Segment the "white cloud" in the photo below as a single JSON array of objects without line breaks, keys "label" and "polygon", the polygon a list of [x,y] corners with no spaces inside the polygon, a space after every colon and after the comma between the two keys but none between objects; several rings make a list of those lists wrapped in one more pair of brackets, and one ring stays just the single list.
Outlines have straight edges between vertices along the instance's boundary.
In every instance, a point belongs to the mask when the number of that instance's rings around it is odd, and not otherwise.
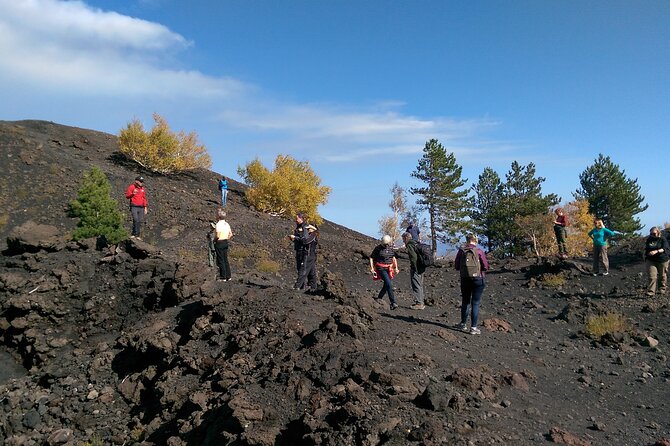
[{"label": "white cloud", "polygon": [[194,71],[173,69],[161,67],[158,61],[170,51],[181,50],[191,45],[185,38],[162,25],[90,7],[79,1],[66,2],[53,0],[0,0],[0,77],[6,83],[13,80],[22,84],[31,84],[39,89],[55,89],[61,92],[74,94],[125,95],[188,96],[201,98],[215,96],[219,98],[236,94],[248,88],[243,82],[228,78],[216,78]]},{"label": "white cloud", "polygon": [[[412,156],[420,153],[427,139],[436,138],[451,151],[456,147],[465,155],[480,153],[499,153],[511,145],[482,140],[482,135],[501,123],[488,119],[455,119],[437,116],[425,118],[402,113],[403,103],[392,99],[367,106],[345,106],[337,104],[290,104],[278,102],[250,84],[238,79],[212,76],[198,71],[171,67],[166,61],[175,61],[173,55],[192,46],[188,39],[160,24],[90,7],[82,1],[36,0],[0,0],[0,94],[22,92],[24,98],[47,97],[67,98],[67,106],[77,107],[84,113],[111,106],[130,108],[129,116],[160,111],[161,104],[167,108],[185,105],[192,113],[191,120],[205,126],[212,115],[218,113],[216,124],[241,131],[258,147],[275,152],[280,151],[327,162],[347,162],[375,158],[381,155]],[[148,109],[139,109],[138,102]]]}]

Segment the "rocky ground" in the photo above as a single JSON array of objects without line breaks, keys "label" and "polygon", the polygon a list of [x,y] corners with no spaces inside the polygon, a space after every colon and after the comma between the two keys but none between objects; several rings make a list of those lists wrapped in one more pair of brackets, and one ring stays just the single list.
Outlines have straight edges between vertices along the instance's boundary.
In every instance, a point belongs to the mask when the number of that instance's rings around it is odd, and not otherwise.
[{"label": "rocky ground", "polygon": [[[136,445],[505,445],[509,444],[634,445],[670,444],[670,372],[666,351],[670,336],[670,300],[643,297],[643,263],[632,244],[614,251],[610,277],[591,277],[588,259],[493,261],[482,306],[483,333],[476,337],[452,329],[458,319],[459,279],[448,261],[428,270],[426,277],[427,309],[411,310],[407,257],[400,253],[401,272],[395,283],[401,307],[391,312],[387,303],[374,300],[379,284],[368,277],[366,256],[376,241],[327,221],[321,226],[320,293],[312,297],[290,289],[295,278],[290,244],[285,236],[293,228],[291,220],[257,213],[244,204],[241,185],[233,183],[229,204],[230,223],[237,234],[231,252],[234,281],[218,282],[206,262],[205,233],[218,203],[217,174],[203,170],[164,178],[141,170],[118,153],[114,136],[37,121],[0,122],[1,236],[5,244],[0,262],[0,443],[11,445],[103,444]],[[93,240],[69,242],[67,235],[76,222],[66,216],[67,202],[75,197],[81,173],[95,163],[108,175],[124,212],[123,188],[139,173],[146,177],[151,207],[143,239],[102,248]],[[591,316],[610,312],[625,315],[629,330],[595,340],[585,334],[585,321]]]}]

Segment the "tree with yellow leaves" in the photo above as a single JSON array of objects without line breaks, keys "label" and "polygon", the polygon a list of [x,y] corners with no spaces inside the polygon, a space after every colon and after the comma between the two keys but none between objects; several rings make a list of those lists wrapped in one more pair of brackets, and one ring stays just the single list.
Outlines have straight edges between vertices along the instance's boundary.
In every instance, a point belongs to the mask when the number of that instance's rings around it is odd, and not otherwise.
[{"label": "tree with yellow leaves", "polygon": [[593,223],[595,216],[589,212],[589,204],[588,200],[582,199],[578,199],[565,205],[563,209],[568,217],[570,224],[567,229],[567,238],[566,242],[568,254],[572,256],[586,256],[591,250],[592,242],[588,235],[589,230],[593,227]]},{"label": "tree with yellow leaves", "polygon": [[318,213],[317,208],[320,204],[325,204],[331,191],[331,187],[321,186],[321,180],[314,172],[307,161],[298,161],[287,155],[281,155],[276,156],[274,170],[270,171],[257,159],[247,163],[245,167],[238,167],[238,173],[249,187],[246,191],[245,195],[250,204],[260,211],[280,215],[293,215],[298,212],[302,212],[309,221],[319,224],[322,220]]},{"label": "tree with yellow leaves", "polygon": [[135,118],[128,124],[126,128],[121,130],[119,136],[119,144],[121,152],[125,154],[144,167],[153,171],[165,174],[198,168],[211,168],[211,159],[205,146],[199,143],[196,132],[187,133],[182,131],[175,133],[171,130],[166,120],[154,112],[153,117],[155,124],[151,131],[146,132],[141,122]]}]

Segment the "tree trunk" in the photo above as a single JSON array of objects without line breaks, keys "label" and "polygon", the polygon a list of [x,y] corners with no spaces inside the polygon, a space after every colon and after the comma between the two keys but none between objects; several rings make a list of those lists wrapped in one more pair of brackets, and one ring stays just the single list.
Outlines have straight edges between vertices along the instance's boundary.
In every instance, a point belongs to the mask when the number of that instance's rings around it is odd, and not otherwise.
[{"label": "tree trunk", "polygon": [[434,207],[430,206],[428,210],[429,212],[430,223],[431,241],[431,246],[433,254],[434,255],[436,254],[437,246],[437,237],[435,223],[435,211]]}]

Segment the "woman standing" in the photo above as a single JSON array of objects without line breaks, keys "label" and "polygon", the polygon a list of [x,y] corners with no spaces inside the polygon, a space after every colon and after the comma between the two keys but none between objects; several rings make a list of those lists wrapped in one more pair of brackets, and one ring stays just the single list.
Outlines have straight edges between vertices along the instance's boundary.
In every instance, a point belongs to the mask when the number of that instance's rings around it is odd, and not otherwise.
[{"label": "woman standing", "polygon": [[555,211],[556,217],[554,221],[554,230],[558,246],[559,258],[565,259],[569,256],[567,254],[566,239],[567,235],[566,228],[568,224],[568,220],[562,208],[557,208]]},{"label": "woman standing", "polygon": [[308,224],[304,226],[307,231],[307,235],[299,239],[303,247],[304,257],[304,261],[294,288],[299,290],[306,286],[308,287],[307,293],[315,293],[317,290],[317,271],[316,264],[318,240],[319,232],[316,226]]},{"label": "woman standing", "polygon": [[225,221],[226,213],[223,209],[218,209],[217,214],[218,220],[215,227],[216,239],[215,246],[218,268],[219,266],[219,275],[218,280],[227,281],[231,280],[231,272],[228,260],[229,241],[233,234],[230,225]]},{"label": "woman standing", "polygon": [[[466,244],[459,249],[454,262],[454,268],[460,272],[461,293],[462,297],[461,314],[461,319],[456,328],[462,331],[475,335],[481,334],[478,324],[479,309],[483,292],[485,287],[485,272],[490,268],[484,252],[477,246],[478,238],[473,234],[466,234]],[[468,331],[467,325],[468,313],[471,312],[471,326]]]},{"label": "woman standing", "polygon": [[603,270],[602,275],[606,277],[609,273],[609,264],[607,250],[607,240],[615,235],[617,232],[609,229],[605,227],[603,222],[601,219],[594,220],[594,227],[587,235],[593,240],[593,276],[600,274],[600,267],[602,264]]},{"label": "woman standing", "polygon": [[645,243],[645,261],[649,281],[647,289],[647,296],[654,296],[657,289],[660,295],[665,295],[666,291],[666,284],[669,261],[669,255],[668,243],[665,237],[663,237],[658,227],[651,227],[650,234]]},{"label": "woman standing", "polygon": [[390,300],[390,309],[395,310],[398,306],[393,290],[392,280],[399,271],[392,243],[392,238],[388,235],[383,235],[381,244],[374,248],[369,258],[370,270],[376,280],[383,280],[383,286],[376,299],[382,299],[387,292]]}]

